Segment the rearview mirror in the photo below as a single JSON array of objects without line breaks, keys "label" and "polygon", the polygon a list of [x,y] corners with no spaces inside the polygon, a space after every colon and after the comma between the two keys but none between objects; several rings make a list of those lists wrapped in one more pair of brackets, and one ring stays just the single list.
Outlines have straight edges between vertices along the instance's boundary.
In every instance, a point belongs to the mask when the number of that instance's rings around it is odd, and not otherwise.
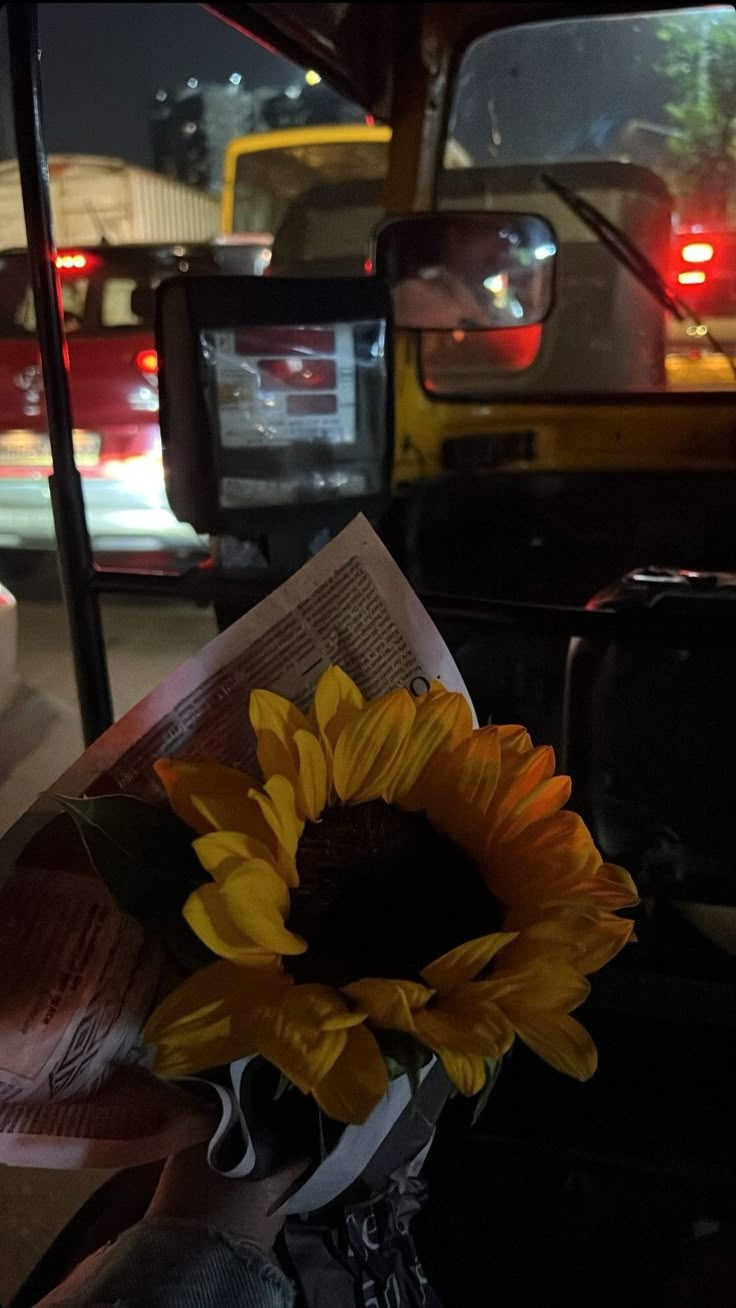
[{"label": "rearview mirror", "polygon": [[528,326],[542,322],[551,308],[556,244],[554,231],[544,219],[528,214],[491,212],[474,213],[450,211],[406,216],[386,222],[377,233],[374,252],[375,272],[391,284],[395,327],[407,329],[434,330],[482,330]]}]

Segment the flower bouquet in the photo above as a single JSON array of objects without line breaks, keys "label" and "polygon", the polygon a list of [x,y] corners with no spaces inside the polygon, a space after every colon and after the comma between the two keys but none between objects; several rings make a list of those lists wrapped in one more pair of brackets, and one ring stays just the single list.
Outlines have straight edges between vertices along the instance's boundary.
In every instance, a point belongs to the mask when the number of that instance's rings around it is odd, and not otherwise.
[{"label": "flower bouquet", "polygon": [[[161,729],[136,742],[144,786],[119,785],[127,769],[96,777],[83,798],[59,792],[59,802],[74,821],[92,866],[126,918],[134,918],[162,961],[138,1025],[127,1015],[125,1032],[88,1094],[122,1071],[172,1085],[180,1095],[209,1093],[220,1115],[207,1121],[212,1165],[234,1175],[257,1175],[298,1142],[314,1161],[283,1201],[284,1212],[325,1216],[335,1202],[370,1205],[383,1239],[355,1245],[344,1217],[327,1220],[346,1278],[351,1253],[371,1265],[376,1285],[400,1267],[401,1303],[430,1303],[406,1229],[422,1188],[417,1175],[448,1094],[467,1096],[481,1110],[506,1055],[518,1039],[558,1070],[583,1081],[596,1070],[596,1049],[584,1027],[571,1014],[589,995],[589,976],[618,952],[630,937],[633,923],[616,912],[636,902],[636,889],[624,869],[603,864],[582,821],[567,808],[570,780],[555,775],[553,750],[535,745],[520,726],[478,726],[454,664],[421,607],[366,525],[359,521],[319,555],[268,609],[262,626],[271,641],[271,686],[233,676],[234,659],[224,660],[230,683],[202,696],[181,748],[156,751]],[[320,656],[289,695],[274,689],[294,652],[272,637],[276,625],[295,611],[319,628]],[[307,1227],[287,1225],[286,1244],[309,1303],[320,1301],[309,1289]],[[345,594],[359,600],[363,634],[346,617]],[[258,610],[243,621],[251,636],[258,631]],[[240,641],[236,627],[218,640]]]}]

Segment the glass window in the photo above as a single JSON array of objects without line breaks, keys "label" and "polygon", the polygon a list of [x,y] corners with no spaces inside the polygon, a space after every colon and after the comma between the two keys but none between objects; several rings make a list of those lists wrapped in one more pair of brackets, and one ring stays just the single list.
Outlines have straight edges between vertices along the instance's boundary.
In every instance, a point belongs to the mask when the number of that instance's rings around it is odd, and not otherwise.
[{"label": "glass window", "polygon": [[[19,260],[14,266],[14,261],[0,261],[0,336],[10,337],[36,334],[35,306],[25,260]],[[89,282],[87,278],[64,278],[62,282],[62,296],[65,318],[65,328],[68,333],[81,330],[86,323]]]},{"label": "glass window", "polygon": [[[732,389],[736,382],[736,279],[733,256],[736,243],[736,16],[731,7],[706,8],[532,24],[487,34],[468,48],[460,67],[448,131],[464,150],[470,165],[442,172],[439,201],[443,207],[516,210],[539,214],[549,220],[557,236],[556,299],[537,351],[517,351],[508,370],[478,362],[479,345],[439,339],[424,347],[426,381],[434,392],[460,394],[505,389],[513,393]],[[600,235],[602,225],[610,224],[652,264],[681,303],[675,315],[607,247]],[[588,223],[576,211],[580,198],[590,205]]]},{"label": "glass window", "polygon": [[[151,326],[147,314],[140,314],[133,311],[132,298],[136,290],[141,284],[137,279],[114,276],[105,279],[102,286],[101,305],[101,327],[108,328]],[[147,287],[148,283],[143,282],[143,288]]]},{"label": "glass window", "polygon": [[[376,140],[313,143],[245,152],[237,159],[234,204],[233,231],[276,233],[290,206],[304,194],[319,184],[364,179],[384,178],[387,166],[388,148],[385,130],[376,129]],[[323,130],[327,136],[330,128]]]}]

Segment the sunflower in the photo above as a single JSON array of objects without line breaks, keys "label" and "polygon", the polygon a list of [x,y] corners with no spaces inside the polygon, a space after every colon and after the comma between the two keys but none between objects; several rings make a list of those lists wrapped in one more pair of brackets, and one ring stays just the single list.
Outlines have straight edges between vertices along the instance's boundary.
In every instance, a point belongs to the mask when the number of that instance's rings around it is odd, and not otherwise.
[{"label": "sunflower", "polygon": [[255,690],[249,700],[262,781],[220,764],[160,759],[155,766],[173,809],[197,834],[193,847],[211,879],[184,904],[185,920],[219,960],[191,976],[168,996],[147,1023],[145,1037],[155,1048],[154,1071],[170,1078],[259,1052],[339,1122],[362,1122],[387,1090],[386,1033],[400,1032],[438,1056],[455,1087],[466,1096],[481,1091],[490,1061],[505,1055],[517,1036],[551,1065],[583,1081],[596,1069],[596,1050],[589,1034],[570,1014],[589,994],[587,976],[613,957],[629,939],[633,923],[614,914],[637,901],[635,886],[625,870],[603,863],[581,818],[563,808],[570,794],[570,779],[554,775],[554,751],[534,745],[521,726],[474,727],[468,702],[436,683],[418,700],[402,689],[367,702],[345,672],[332,665],[322,674],[308,715],[277,693]]}]

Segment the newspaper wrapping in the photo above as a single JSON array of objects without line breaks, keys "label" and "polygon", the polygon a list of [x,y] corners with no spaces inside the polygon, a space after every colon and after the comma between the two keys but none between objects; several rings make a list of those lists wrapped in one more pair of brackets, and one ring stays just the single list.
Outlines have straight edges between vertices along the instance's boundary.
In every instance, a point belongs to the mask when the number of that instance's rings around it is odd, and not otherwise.
[{"label": "newspaper wrapping", "polygon": [[[204,757],[248,769],[255,767],[255,742],[247,721],[247,695],[256,686],[275,690],[305,708],[324,667],[339,662],[368,698],[403,685],[420,695],[436,677],[449,689],[466,692],[455,662],[421,603],[365,519],[361,515],[292,578],[184,664],[94,743],[0,840],[0,957],[4,974],[0,994],[0,1163],[44,1167],[117,1167],[149,1161],[212,1136],[217,1119],[201,1099],[124,1063],[168,980],[164,953],[139,925],[118,910],[90,866],[69,820],[60,814],[52,792],[73,795],[123,792],[154,800],[161,797],[151,763],[160,755]],[[315,1198],[330,1200],[325,1188]]]}]

